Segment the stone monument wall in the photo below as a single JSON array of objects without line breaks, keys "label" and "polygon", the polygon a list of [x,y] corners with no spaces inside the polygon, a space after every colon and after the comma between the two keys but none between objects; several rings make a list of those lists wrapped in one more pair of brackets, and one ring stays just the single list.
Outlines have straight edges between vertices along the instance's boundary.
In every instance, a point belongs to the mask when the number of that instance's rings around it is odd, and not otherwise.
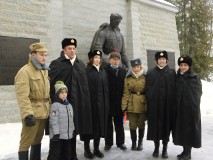
[{"label": "stone monument wall", "polygon": [[[175,53],[175,57],[179,55],[178,40],[175,19],[175,13],[177,10],[174,6],[161,0],[114,0],[108,1],[104,0],[100,1],[90,0],[92,1],[84,0],[77,1],[71,0],[18,0],[2,0],[0,3],[0,36],[19,37],[37,39],[43,42],[47,42],[47,47],[49,51],[49,55],[47,59],[48,64],[54,59],[59,56],[61,49],[61,40],[65,37],[75,37],[78,41],[78,46],[77,53],[80,58],[86,62],[88,60],[87,56],[94,34],[102,23],[107,22],[109,23],[110,15],[112,13],[118,13],[123,16],[123,20],[119,26],[124,37],[126,45],[126,49],[130,59],[140,57],[146,68],[147,62],[147,50],[153,50],[164,49]],[[13,122],[20,121],[19,111],[14,91],[14,85],[0,85],[0,123]]]},{"label": "stone monument wall", "polygon": [[[128,38],[132,37],[131,43],[132,43],[132,50],[133,52],[132,57],[135,58],[139,57],[142,58],[143,63],[146,69],[147,67],[147,50],[151,49],[152,50],[165,50],[170,52],[174,52],[177,60],[179,53],[179,45],[176,25],[175,16],[176,8],[172,7],[171,4],[165,3],[161,1],[140,0],[139,1],[135,0],[136,1],[131,1],[131,5],[129,5],[131,16],[130,16],[132,24],[132,32]],[[153,59],[154,62],[154,56]]]}]

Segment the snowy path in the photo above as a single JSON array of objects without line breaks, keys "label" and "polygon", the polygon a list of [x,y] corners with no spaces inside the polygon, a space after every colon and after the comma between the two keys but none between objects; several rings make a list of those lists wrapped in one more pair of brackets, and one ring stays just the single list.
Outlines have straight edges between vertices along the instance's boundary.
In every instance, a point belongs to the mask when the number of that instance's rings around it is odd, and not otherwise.
[{"label": "snowy path", "polygon": [[[153,151],[154,147],[153,142],[151,141],[144,140],[144,150],[140,151],[130,151],[131,144],[130,133],[129,135],[128,127],[125,127],[128,129],[125,131],[126,135],[126,144],[128,148],[127,151],[123,151],[118,148],[114,145],[109,152],[105,152],[103,148],[104,146],[104,141],[105,140],[101,139],[101,143],[100,150],[102,150],[105,156],[102,160],[151,160],[162,159],[161,157],[157,158],[153,158],[151,155]],[[13,124],[0,124],[1,131],[0,136],[0,160],[17,160],[17,152],[19,140],[19,136],[21,128],[21,124],[19,123]],[[192,160],[212,160],[213,154],[213,116],[203,116],[202,119],[202,132],[203,130],[202,139],[202,148],[198,149],[192,149]],[[169,160],[177,160],[176,155],[180,153],[182,149],[181,147],[173,145],[170,139],[168,150]],[[48,153],[48,149],[49,137],[45,136],[43,140],[42,147],[42,154],[43,160],[47,159],[46,158]],[[78,156],[79,160],[86,160],[83,155],[83,144],[79,139],[77,142],[77,148]],[[146,140],[146,135],[145,138]],[[91,147],[92,149],[92,144]]]}]

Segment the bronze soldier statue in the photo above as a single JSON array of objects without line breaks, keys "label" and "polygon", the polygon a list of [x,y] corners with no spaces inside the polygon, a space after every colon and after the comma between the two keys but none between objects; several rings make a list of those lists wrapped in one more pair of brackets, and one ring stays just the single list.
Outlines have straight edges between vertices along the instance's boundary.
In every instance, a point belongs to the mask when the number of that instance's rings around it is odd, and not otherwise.
[{"label": "bronze soldier statue", "polygon": [[95,34],[91,46],[90,51],[99,50],[103,52],[103,66],[106,66],[108,63],[108,57],[109,53],[114,52],[120,53],[121,57],[121,61],[123,65],[123,67],[128,68],[128,59],[126,53],[123,35],[120,32],[120,30],[118,26],[120,23],[122,19],[122,16],[116,13],[112,13],[110,17],[110,24],[107,23],[103,23]]}]

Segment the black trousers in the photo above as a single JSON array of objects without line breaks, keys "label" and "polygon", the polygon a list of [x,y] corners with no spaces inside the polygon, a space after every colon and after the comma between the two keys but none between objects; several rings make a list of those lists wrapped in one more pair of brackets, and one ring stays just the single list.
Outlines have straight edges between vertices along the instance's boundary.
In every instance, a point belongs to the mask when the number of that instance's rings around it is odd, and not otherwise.
[{"label": "black trousers", "polygon": [[71,152],[71,140],[65,140],[59,139],[58,141],[54,141],[50,140],[49,153],[47,160],[70,160],[72,159]]},{"label": "black trousers", "polygon": [[113,144],[113,122],[112,118],[114,118],[114,123],[116,135],[116,145],[119,146],[123,144],[124,144],[125,135],[124,131],[123,122],[123,115],[119,115],[121,116],[108,116],[107,131],[107,137],[105,139],[105,145],[107,145],[112,146]]},{"label": "black trousers", "polygon": [[75,160],[77,158],[76,147],[76,134],[71,140],[71,151],[72,159],[70,160]]}]

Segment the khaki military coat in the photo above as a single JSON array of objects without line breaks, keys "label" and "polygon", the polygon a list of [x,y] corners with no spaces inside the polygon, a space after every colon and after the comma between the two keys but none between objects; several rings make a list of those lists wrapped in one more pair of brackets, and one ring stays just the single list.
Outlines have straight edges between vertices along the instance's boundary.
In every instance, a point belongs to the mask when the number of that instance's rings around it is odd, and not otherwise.
[{"label": "khaki military coat", "polygon": [[145,88],[145,73],[144,73],[140,76],[137,79],[136,76],[131,73],[130,74],[129,73],[125,79],[124,86],[124,91],[122,99],[122,111],[127,110],[127,112],[137,113],[141,113],[146,112],[146,105],[144,92]]},{"label": "khaki military coat", "polygon": [[50,87],[48,78],[48,74],[46,70],[40,70],[36,68],[35,67],[31,59],[30,59],[28,64],[27,64],[20,69],[15,77],[15,88],[17,100],[20,110],[21,117],[23,120],[26,116],[31,115],[32,115],[37,119],[46,119],[49,115],[49,110],[50,106],[49,101],[49,89]]}]

